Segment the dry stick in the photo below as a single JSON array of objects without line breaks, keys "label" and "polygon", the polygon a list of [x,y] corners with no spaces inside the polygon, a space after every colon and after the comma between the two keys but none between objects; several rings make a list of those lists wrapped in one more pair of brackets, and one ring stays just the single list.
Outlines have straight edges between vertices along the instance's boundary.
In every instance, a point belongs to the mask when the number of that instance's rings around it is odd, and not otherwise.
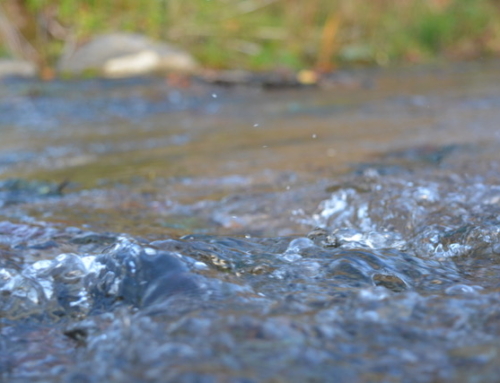
[{"label": "dry stick", "polygon": [[320,49],[318,53],[317,68],[320,71],[329,71],[333,69],[332,56],[336,49],[335,39],[337,35],[340,26],[341,18],[339,12],[332,12],[324,24],[320,45]]},{"label": "dry stick", "polygon": [[0,34],[2,37],[8,48],[16,58],[23,59],[40,64],[40,56],[36,49],[30,44],[7,17],[1,5],[0,6]]}]

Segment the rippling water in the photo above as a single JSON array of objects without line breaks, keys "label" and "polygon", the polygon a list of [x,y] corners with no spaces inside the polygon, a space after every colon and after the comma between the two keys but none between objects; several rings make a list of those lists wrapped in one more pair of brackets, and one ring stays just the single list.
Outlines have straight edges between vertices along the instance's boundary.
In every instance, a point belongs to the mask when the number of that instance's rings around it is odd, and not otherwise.
[{"label": "rippling water", "polygon": [[96,81],[73,83],[6,83],[1,95],[0,196],[0,377],[9,382],[43,381],[80,382],[120,381],[223,382],[430,382],[497,382],[500,371],[500,172],[498,65],[493,64],[382,73],[355,72],[344,75],[331,89],[281,92],[210,88],[198,83],[188,90],[178,90],[154,79],[114,83]]}]

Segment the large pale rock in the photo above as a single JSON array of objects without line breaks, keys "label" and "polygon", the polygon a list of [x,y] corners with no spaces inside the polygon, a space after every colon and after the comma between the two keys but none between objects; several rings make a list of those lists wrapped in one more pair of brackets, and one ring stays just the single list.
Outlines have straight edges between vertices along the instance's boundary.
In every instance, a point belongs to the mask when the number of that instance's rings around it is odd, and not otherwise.
[{"label": "large pale rock", "polygon": [[140,75],[149,73],[174,71],[191,73],[197,70],[197,63],[191,55],[184,51],[166,43],[154,41],[142,35],[125,33],[112,33],[98,37],[61,58],[58,64],[59,73],[79,75],[88,72],[96,72],[107,77],[123,77]]},{"label": "large pale rock", "polygon": [[27,61],[14,59],[6,59],[0,59],[0,78],[7,77],[35,77],[37,74],[37,68],[35,64]]}]

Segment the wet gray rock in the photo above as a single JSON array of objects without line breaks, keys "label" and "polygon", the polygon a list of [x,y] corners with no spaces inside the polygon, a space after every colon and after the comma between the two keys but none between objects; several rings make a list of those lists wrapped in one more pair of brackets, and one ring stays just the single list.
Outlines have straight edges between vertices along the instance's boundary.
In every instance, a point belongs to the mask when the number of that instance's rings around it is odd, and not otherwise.
[{"label": "wet gray rock", "polygon": [[70,53],[65,55],[59,60],[58,67],[59,72],[63,74],[79,75],[91,72],[100,74],[106,77],[127,77],[148,74],[156,72],[167,72],[171,71],[191,73],[197,71],[197,64],[193,57],[188,53],[167,43],[157,42],[139,34],[121,33],[112,33],[99,36]]},{"label": "wet gray rock", "polygon": [[0,79],[6,77],[35,77],[37,74],[37,68],[35,64],[28,61],[13,59],[4,58],[0,60]]}]

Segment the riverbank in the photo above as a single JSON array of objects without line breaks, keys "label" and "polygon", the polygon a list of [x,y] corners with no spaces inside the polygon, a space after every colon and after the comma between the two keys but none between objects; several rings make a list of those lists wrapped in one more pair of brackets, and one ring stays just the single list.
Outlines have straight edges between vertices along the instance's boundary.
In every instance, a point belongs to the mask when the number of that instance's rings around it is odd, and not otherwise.
[{"label": "riverbank", "polygon": [[[117,31],[137,32],[158,40],[170,42],[192,54],[204,68],[220,69],[237,68],[252,71],[266,71],[284,68],[293,70],[312,69],[322,71],[330,71],[340,67],[358,65],[375,65],[382,66],[404,62],[423,63],[442,59],[463,60],[500,54],[500,10],[493,0],[470,1],[462,0],[415,0],[400,2],[386,1],[368,2],[360,0],[331,1],[325,0],[304,1],[252,0],[236,2],[196,0],[186,3],[179,0],[147,2],[146,7],[141,3],[126,0],[97,2],[90,7],[84,2],[61,0],[57,6],[34,0],[23,1],[5,0],[3,4],[3,12],[25,40],[17,49],[16,55],[38,62],[41,67],[53,67],[63,52],[102,33]],[[13,44],[4,36],[0,52],[13,51]]]}]

